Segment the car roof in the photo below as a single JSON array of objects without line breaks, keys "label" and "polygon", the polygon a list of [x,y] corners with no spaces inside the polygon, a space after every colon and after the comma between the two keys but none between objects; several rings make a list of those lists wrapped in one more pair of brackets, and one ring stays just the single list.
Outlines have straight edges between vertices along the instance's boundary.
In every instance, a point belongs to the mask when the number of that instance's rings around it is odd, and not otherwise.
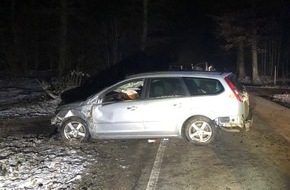
[{"label": "car roof", "polygon": [[204,71],[159,71],[157,72],[149,72],[137,74],[131,75],[127,77],[126,78],[126,79],[139,78],[144,78],[161,77],[195,77],[214,78],[223,78],[227,76],[233,74],[229,72],[222,72]]}]

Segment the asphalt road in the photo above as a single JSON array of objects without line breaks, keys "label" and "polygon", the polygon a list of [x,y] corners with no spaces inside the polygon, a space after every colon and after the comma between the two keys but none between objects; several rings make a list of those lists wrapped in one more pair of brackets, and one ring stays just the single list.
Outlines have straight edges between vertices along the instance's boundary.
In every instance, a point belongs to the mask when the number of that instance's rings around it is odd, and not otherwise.
[{"label": "asphalt road", "polygon": [[[262,190],[286,190],[290,189],[290,143],[286,139],[285,134],[281,135],[284,129],[289,129],[289,109],[284,108],[269,101],[256,97],[252,97],[254,120],[253,128],[248,132],[236,134],[231,133],[221,132],[215,142],[208,146],[194,146],[182,139],[171,139],[164,141],[160,140],[152,144],[145,141],[126,141],[120,142],[116,141],[108,144],[109,152],[115,159],[111,158],[104,163],[104,168],[110,168],[110,170],[105,170],[104,174],[106,179],[99,183],[103,189],[145,189],[149,190],[154,189],[174,190],[178,189],[223,190],[243,190],[247,189]],[[123,162],[128,168],[124,170],[114,166],[118,158],[122,158]],[[127,148],[120,150],[120,143]]]}]

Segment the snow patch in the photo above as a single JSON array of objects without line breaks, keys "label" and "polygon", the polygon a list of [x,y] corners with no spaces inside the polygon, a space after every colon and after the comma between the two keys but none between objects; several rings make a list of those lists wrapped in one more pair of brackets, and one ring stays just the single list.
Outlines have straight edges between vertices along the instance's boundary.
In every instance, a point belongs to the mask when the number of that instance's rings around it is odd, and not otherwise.
[{"label": "snow patch", "polygon": [[76,181],[81,179],[81,175],[86,166],[95,161],[94,156],[83,152],[79,148],[46,142],[47,139],[43,138],[37,138],[34,136],[26,136],[22,137],[8,137],[0,143],[0,150],[1,154],[0,159],[0,189],[39,189],[37,188],[46,189],[71,189]]}]

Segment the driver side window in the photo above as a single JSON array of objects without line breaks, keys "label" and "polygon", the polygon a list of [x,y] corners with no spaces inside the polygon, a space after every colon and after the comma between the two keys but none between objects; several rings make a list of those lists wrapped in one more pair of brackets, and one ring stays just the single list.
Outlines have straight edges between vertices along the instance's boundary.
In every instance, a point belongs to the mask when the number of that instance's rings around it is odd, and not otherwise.
[{"label": "driver side window", "polygon": [[103,102],[121,101],[136,100],[140,99],[141,96],[144,83],[144,82],[141,78],[140,80],[136,80],[125,83],[113,89],[104,96]]}]

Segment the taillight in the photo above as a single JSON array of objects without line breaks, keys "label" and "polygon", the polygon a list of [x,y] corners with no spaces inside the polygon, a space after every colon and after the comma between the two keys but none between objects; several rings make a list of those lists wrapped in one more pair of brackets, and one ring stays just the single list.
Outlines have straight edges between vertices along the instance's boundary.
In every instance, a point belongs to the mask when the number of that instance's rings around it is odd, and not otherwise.
[{"label": "taillight", "polygon": [[242,97],[235,86],[229,79],[230,78],[225,77],[225,80],[231,89],[238,101],[243,102],[243,98]]}]

